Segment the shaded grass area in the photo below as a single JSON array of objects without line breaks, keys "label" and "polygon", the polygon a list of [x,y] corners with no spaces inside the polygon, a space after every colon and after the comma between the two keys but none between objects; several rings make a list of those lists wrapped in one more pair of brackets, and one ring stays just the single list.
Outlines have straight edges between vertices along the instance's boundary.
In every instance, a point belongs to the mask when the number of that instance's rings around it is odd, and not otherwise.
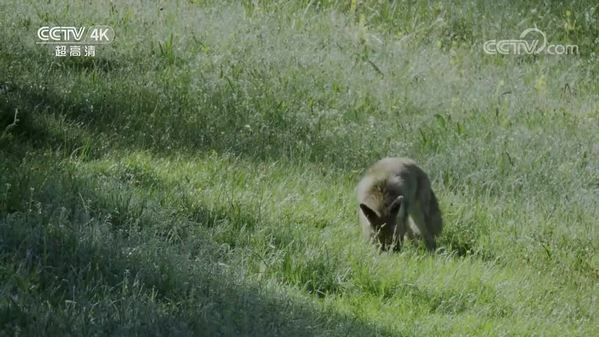
[{"label": "shaded grass area", "polygon": [[[380,329],[373,330],[368,325],[329,310],[320,309],[295,294],[284,293],[275,285],[258,285],[229,263],[234,252],[211,239],[199,226],[213,227],[214,222],[226,220],[208,211],[194,210],[192,222],[176,215],[176,211],[169,208],[154,209],[138,204],[129,188],[120,188],[117,184],[103,187],[101,182],[88,182],[86,175],[76,172],[72,166],[51,167],[55,172],[35,173],[44,163],[28,162],[20,175],[31,189],[18,192],[19,186],[11,186],[13,193],[22,193],[23,203],[0,221],[2,265],[2,324],[4,333],[36,334],[41,326],[47,334],[122,335],[279,335],[283,333],[293,335],[390,335]],[[4,195],[3,206],[9,201]]]},{"label": "shaded grass area", "polygon": [[[599,276],[596,223],[599,186],[597,67],[595,53],[596,7],[582,0],[567,7],[553,2],[544,8],[533,4],[499,8],[474,1],[463,4],[462,16],[454,16],[445,2],[433,2],[432,7],[404,2],[297,2],[292,5],[269,1],[225,4],[209,2],[171,2],[162,8],[140,3],[98,4],[93,12],[73,5],[67,13],[61,4],[38,5],[27,2],[0,5],[0,17],[14,31],[29,35],[40,24],[60,23],[64,18],[113,24],[121,37],[94,59],[56,59],[16,33],[0,36],[0,312],[2,332],[9,335],[34,335],[43,328],[50,335],[410,335],[596,335],[596,289]],[[379,254],[362,242],[355,217],[354,187],[364,167],[382,156],[399,154],[416,158],[429,172],[447,224],[434,256],[410,244],[400,254]],[[487,38],[514,37],[541,17],[552,41],[579,43],[584,53],[576,57],[489,57],[477,46]]]}]

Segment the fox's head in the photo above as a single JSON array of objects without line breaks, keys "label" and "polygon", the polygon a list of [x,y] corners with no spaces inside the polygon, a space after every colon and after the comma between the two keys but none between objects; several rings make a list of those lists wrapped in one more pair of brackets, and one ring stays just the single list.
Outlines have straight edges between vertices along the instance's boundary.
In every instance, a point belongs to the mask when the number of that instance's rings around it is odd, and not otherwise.
[{"label": "fox's head", "polygon": [[400,195],[389,204],[385,205],[376,210],[363,203],[359,203],[360,210],[372,228],[374,233],[372,237],[373,241],[378,244],[382,250],[386,250],[390,248],[397,249],[399,248],[398,238],[396,232],[398,223],[406,220],[406,210],[404,196]]}]

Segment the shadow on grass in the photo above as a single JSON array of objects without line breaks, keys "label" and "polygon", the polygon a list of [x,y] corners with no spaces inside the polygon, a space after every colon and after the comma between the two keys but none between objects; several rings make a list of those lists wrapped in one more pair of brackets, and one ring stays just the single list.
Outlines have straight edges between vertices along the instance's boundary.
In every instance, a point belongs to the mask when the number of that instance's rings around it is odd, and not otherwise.
[{"label": "shadow on grass", "polygon": [[[288,294],[274,286],[261,285],[246,278],[243,271],[228,263],[229,249],[225,249],[201,230],[190,230],[176,240],[162,232],[164,217],[157,213],[149,216],[141,223],[134,221],[139,215],[135,207],[121,207],[122,218],[116,226],[112,222],[110,202],[114,199],[109,190],[98,189],[97,184],[56,165],[49,167],[47,171],[39,170],[43,163],[15,166],[4,171],[3,182],[10,181],[19,190],[19,179],[34,189],[3,196],[2,204],[14,204],[12,208],[3,207],[0,213],[0,259],[2,267],[0,274],[0,330],[2,334],[38,335],[41,330],[48,336],[81,335],[146,336],[391,336],[392,332],[322,308],[298,295]],[[208,213],[198,208],[194,219],[208,226],[222,216]],[[112,193],[124,193],[115,189]]]},{"label": "shadow on grass", "polygon": [[[182,79],[183,84],[179,85],[166,78],[159,88],[121,77],[111,70],[115,65],[109,62],[82,62],[64,61],[60,68],[49,71],[60,78],[62,72],[76,71],[84,79],[76,83],[71,90],[64,92],[47,81],[33,85],[26,85],[10,82],[2,83],[3,90],[0,102],[0,130],[11,123],[15,110],[20,112],[20,121],[11,132],[20,140],[33,143],[37,147],[64,148],[66,154],[82,147],[90,148],[89,156],[97,157],[110,150],[119,149],[147,150],[160,155],[169,155],[176,152],[191,154],[212,151],[232,154],[252,160],[268,162],[283,159],[298,162],[310,161],[330,167],[361,168],[374,158],[384,155],[384,148],[359,151],[347,144],[356,144],[367,147],[371,137],[357,132],[332,134],[330,122],[323,122],[313,113],[300,114],[290,111],[299,107],[298,102],[288,103],[277,97],[261,98],[248,97],[232,84],[211,87],[207,84],[196,91]],[[74,80],[66,76],[66,81],[72,84]],[[356,142],[356,137],[362,137],[361,141]],[[69,137],[68,133],[77,134]]]},{"label": "shadow on grass", "polygon": [[197,260],[176,254],[170,248],[151,238],[144,238],[147,243],[124,241],[104,230],[101,224],[87,223],[88,227],[60,229],[49,222],[23,230],[23,217],[12,216],[0,218],[0,232],[5,239],[0,250],[4,267],[2,285],[3,298],[0,302],[1,331],[10,336],[19,331],[21,335],[37,335],[42,329],[45,336],[86,335],[158,336],[165,335],[201,336],[371,336],[392,334],[330,311],[324,311],[307,302],[256,284],[246,283],[238,274],[230,273],[216,263],[207,243]]}]

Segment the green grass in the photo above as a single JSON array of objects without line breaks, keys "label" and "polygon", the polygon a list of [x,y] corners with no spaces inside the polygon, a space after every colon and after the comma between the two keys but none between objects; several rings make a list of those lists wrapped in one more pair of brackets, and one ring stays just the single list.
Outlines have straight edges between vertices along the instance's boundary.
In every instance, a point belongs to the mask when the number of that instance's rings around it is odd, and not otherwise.
[{"label": "green grass", "polygon": [[[13,336],[149,336],[591,336],[599,334],[597,311],[599,279],[598,230],[599,208],[599,27],[598,6],[592,1],[514,4],[473,0],[458,4],[442,1],[416,3],[389,1],[212,1],[53,3],[11,0],[0,5],[0,128],[0,335]],[[379,253],[362,240],[356,214],[354,189],[365,167],[388,154],[414,158],[430,175],[444,215],[445,226],[437,253],[429,254],[420,246],[408,245],[399,253]],[[34,44],[36,31],[42,25],[111,25],[117,36],[114,44],[98,47],[96,58],[55,58],[47,47]],[[494,56],[483,54],[482,45],[488,39],[516,39],[524,29],[536,26],[545,32],[551,43],[578,44],[580,55]]]}]

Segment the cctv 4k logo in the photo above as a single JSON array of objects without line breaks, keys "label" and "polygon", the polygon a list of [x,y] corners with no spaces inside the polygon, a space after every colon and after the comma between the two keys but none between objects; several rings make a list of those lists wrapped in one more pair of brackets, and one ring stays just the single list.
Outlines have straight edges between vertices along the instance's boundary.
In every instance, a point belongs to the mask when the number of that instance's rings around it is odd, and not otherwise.
[{"label": "cctv 4k logo", "polygon": [[94,57],[96,54],[96,45],[111,44],[115,37],[114,30],[109,26],[76,27],[74,26],[43,26],[38,29],[37,34],[38,39],[37,44],[48,45],[52,46],[55,56],[60,57],[72,56],[77,57],[81,56],[86,57]]}]

